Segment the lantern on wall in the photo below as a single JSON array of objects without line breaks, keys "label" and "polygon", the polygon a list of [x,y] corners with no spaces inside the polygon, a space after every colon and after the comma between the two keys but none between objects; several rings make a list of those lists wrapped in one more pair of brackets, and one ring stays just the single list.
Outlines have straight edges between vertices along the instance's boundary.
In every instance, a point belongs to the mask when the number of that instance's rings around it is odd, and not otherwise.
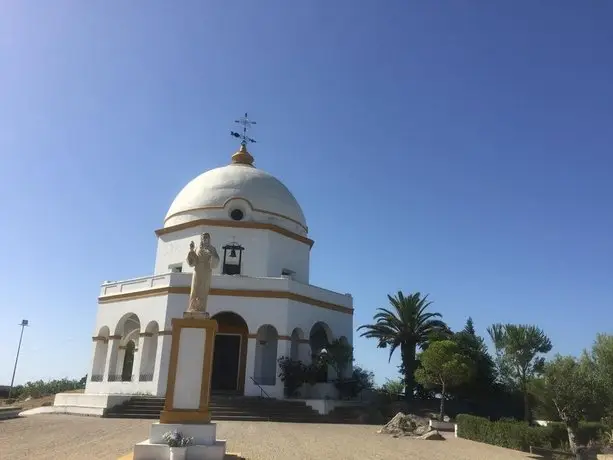
[{"label": "lantern on wall", "polygon": [[222,274],[235,275],[241,275],[242,257],[242,253],[245,248],[239,244],[234,242],[234,243],[223,246],[222,248],[224,251]]}]

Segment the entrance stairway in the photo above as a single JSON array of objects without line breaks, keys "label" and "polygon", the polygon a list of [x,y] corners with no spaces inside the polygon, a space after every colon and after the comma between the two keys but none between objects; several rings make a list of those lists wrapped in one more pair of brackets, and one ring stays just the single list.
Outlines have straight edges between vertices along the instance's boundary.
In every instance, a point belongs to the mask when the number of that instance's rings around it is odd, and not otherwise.
[{"label": "entrance stairway", "polygon": [[[291,422],[300,423],[326,423],[330,422],[343,423],[336,417],[332,418],[321,415],[301,401],[281,400],[266,398],[238,396],[212,395],[210,408],[213,421],[230,420]],[[128,401],[109,410],[105,416],[115,418],[152,419],[158,419],[164,405],[164,398],[140,396],[132,398]]]}]

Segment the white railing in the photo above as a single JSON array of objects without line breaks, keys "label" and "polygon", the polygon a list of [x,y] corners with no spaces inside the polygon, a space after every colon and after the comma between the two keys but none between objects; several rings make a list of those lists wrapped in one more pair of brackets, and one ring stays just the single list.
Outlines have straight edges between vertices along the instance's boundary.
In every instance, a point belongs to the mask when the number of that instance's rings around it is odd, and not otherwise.
[{"label": "white railing", "polygon": [[[352,308],[353,298],[349,295],[339,293],[315,286],[300,283],[285,277],[255,277],[241,276],[213,275],[212,282],[212,287],[218,289],[276,291],[289,292],[318,300]],[[148,290],[165,287],[186,287],[191,285],[191,273],[168,273],[104,283],[101,287],[101,297]]]}]

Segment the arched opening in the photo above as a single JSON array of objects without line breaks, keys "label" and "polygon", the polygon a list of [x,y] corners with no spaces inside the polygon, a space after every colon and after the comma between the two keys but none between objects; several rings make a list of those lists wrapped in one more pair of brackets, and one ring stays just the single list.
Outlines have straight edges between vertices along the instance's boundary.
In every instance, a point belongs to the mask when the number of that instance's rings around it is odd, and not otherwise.
[{"label": "arched opening", "polygon": [[255,374],[254,378],[259,385],[275,385],[276,381],[277,354],[278,336],[277,330],[272,325],[263,325],[258,330],[256,337],[255,364]]},{"label": "arched opening", "polygon": [[[309,345],[310,343],[312,361],[315,362],[321,357],[322,352],[330,343],[332,339],[332,335],[329,326],[322,322],[317,322],[312,326],[309,336]],[[319,371],[317,377],[317,382],[328,382],[328,366],[322,366]]]},{"label": "arched opening", "polygon": [[107,326],[103,326],[99,331],[97,337],[95,338],[96,342],[92,369],[91,374],[90,381],[95,382],[102,382],[105,370],[107,360],[108,346],[110,331]]},{"label": "arched opening", "polygon": [[132,381],[132,376],[134,361],[134,356],[136,348],[134,340],[129,340],[125,346],[121,376],[121,381]]},{"label": "arched opening", "polygon": [[144,333],[144,337],[142,343],[141,359],[139,377],[139,381],[144,382],[153,381],[157,351],[159,326],[156,321],[152,321],[147,326]]},{"label": "arched opening", "polygon": [[290,347],[290,358],[295,361],[301,360],[300,346],[302,342],[304,335],[303,331],[299,328],[295,328],[292,332],[290,339],[291,340]]},{"label": "arched opening", "polygon": [[215,343],[211,381],[211,390],[215,392],[221,392],[244,393],[246,359],[247,355],[248,327],[244,319],[238,314],[231,312],[222,312],[211,317],[218,322],[218,331],[215,339]]},{"label": "arched opening", "polygon": [[[122,338],[116,339],[112,341],[110,364],[108,381],[131,381],[134,361],[134,355],[137,350],[136,344],[138,340],[140,329],[140,319],[133,313],[128,313],[121,318],[117,324],[114,335]],[[128,370],[131,372],[128,377]]]}]

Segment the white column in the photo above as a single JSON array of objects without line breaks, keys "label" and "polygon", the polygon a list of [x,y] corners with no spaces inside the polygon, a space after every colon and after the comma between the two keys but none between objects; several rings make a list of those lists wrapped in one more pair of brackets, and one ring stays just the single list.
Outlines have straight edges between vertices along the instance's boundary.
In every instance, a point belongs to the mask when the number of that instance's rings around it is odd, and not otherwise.
[{"label": "white column", "polygon": [[255,369],[255,355],[257,339],[253,337],[249,337],[247,340],[247,354],[245,368],[245,395],[250,396],[255,396],[260,394],[260,391],[255,385],[251,379],[251,377],[254,377]]},{"label": "white column", "polygon": [[146,337],[139,335],[137,341],[136,340],[137,347],[134,352],[134,359],[133,363],[132,374],[136,376],[133,382],[140,382],[140,369],[144,346]]},{"label": "white column", "polygon": [[[97,370],[96,356],[97,346],[97,342],[93,341],[92,357],[90,365],[90,369],[88,373],[85,392],[87,393],[88,392],[88,388],[90,384],[93,373],[93,372]],[[107,353],[108,355],[108,351],[107,349]],[[105,366],[106,368],[106,364],[105,362]],[[104,373],[104,368],[103,371]]]},{"label": "white column", "polygon": [[299,343],[298,350],[299,350],[298,354],[299,358],[297,358],[305,364],[310,364],[312,360],[311,357],[311,350],[310,345],[308,342],[304,342],[300,341]]},{"label": "white column", "polygon": [[108,381],[108,377],[112,374],[116,374],[116,367],[118,351],[119,338],[109,337],[109,345],[107,349],[107,355],[104,373],[103,381]]},{"label": "white column", "polygon": [[155,368],[154,373],[154,381],[157,382],[157,396],[165,396],[166,392],[170,357],[172,337],[172,335],[158,335],[158,344]]},{"label": "white column", "polygon": [[119,348],[119,345],[117,348],[117,358],[116,363],[115,370],[113,373],[117,376],[121,376],[123,372],[123,367],[125,356],[125,348]]}]

